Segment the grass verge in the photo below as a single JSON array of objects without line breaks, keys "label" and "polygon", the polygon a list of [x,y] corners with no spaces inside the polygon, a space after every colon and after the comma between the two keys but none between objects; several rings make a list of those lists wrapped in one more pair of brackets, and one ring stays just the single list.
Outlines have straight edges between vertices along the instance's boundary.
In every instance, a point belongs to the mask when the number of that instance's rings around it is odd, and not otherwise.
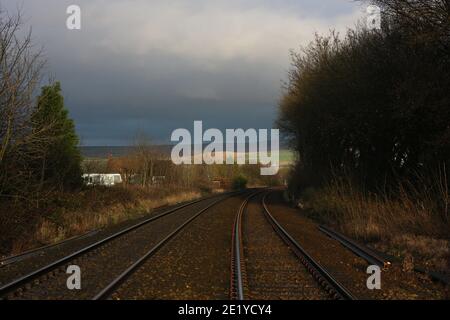
[{"label": "grass verge", "polygon": [[370,244],[379,250],[400,258],[411,257],[419,264],[436,271],[450,273],[450,239],[449,198],[448,191],[441,179],[433,180],[433,186],[424,182],[421,189],[413,188],[411,186],[401,185],[397,196],[389,196],[385,193],[371,193],[363,191],[348,179],[336,179],[326,186],[318,189],[307,189],[302,193],[301,202],[308,215],[322,223],[330,225],[336,229],[351,237]]},{"label": "grass verge", "polygon": [[49,200],[40,204],[39,208],[29,207],[22,203],[3,202],[0,206],[0,255],[5,256],[18,253],[44,245],[53,243],[97,229],[103,228],[120,223],[127,220],[141,217],[158,207],[175,204],[180,202],[192,200],[202,196],[201,191],[177,188],[152,188],[130,187],[98,187],[86,189],[75,193],[54,193],[48,196]]}]

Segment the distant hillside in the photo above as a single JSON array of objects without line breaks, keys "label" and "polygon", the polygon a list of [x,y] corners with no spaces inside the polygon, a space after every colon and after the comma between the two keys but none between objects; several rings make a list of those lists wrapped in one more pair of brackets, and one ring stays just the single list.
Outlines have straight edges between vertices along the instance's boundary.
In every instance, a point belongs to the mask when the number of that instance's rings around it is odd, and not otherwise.
[{"label": "distant hillside", "polygon": [[[132,153],[136,147],[130,146],[81,146],[80,149],[81,153],[84,158],[99,158],[118,157],[125,156]],[[287,165],[291,164],[294,160],[294,153],[290,150],[286,148],[282,148],[280,151],[280,161],[282,165]],[[174,145],[158,145],[154,146],[155,150],[156,150],[162,154],[169,157],[172,149]]]},{"label": "distant hillside", "polygon": [[[82,156],[86,158],[101,158],[116,157],[125,156],[129,154],[134,152],[135,147],[131,146],[81,146],[80,149]],[[169,155],[172,148],[172,146],[168,145],[159,145],[154,147],[155,149],[164,154]]]}]

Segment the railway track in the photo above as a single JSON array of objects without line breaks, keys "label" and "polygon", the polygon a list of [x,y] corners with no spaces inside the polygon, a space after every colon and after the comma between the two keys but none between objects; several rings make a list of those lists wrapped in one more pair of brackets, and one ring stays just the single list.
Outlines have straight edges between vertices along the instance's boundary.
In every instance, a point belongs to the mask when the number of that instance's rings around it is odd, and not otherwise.
[{"label": "railway track", "polygon": [[252,197],[256,196],[256,192],[247,197],[241,205],[236,215],[233,227],[232,238],[231,268],[231,272],[230,295],[231,299],[240,300],[244,300],[244,288],[247,288],[244,255],[243,249],[244,249],[242,238],[242,217],[244,213],[249,201]]},{"label": "railway track", "polygon": [[[268,223],[273,231],[284,243],[297,258],[297,263],[300,262],[318,283],[322,289],[326,291],[327,295],[335,299],[344,300],[352,300],[357,298],[350,292],[323,267],[308,254],[300,245],[277,221],[270,212],[266,204],[266,198],[269,193],[265,193],[261,200],[261,204],[266,223]],[[233,229],[232,244],[231,271],[231,275],[230,298],[237,300],[243,300],[251,298],[248,279],[251,275],[246,264],[244,236],[243,231],[243,219],[250,199],[257,194],[251,194],[241,206],[237,213]],[[296,283],[291,284],[289,283],[280,284],[274,285],[270,285],[263,289],[268,293],[272,291],[277,294],[294,290],[299,287]],[[291,263],[286,262],[285,265],[291,266],[285,270],[277,269],[272,271],[273,276],[282,272],[286,272],[289,277],[283,277],[283,279],[294,279],[298,280],[293,273],[298,272]],[[269,255],[264,259],[270,259]],[[270,237],[266,234],[265,239]],[[273,263],[278,262],[273,259]]]},{"label": "railway track", "polygon": [[159,250],[166,244],[176,235],[185,228],[200,215],[218,203],[225,199],[219,199],[201,210],[184,222],[149,250],[134,263],[112,281],[104,288],[93,297],[93,300],[104,300],[110,298],[112,295],[120,286],[123,283],[135,273],[142,264]]},{"label": "railway track", "polygon": [[[205,239],[201,242],[189,241],[191,235],[203,234],[206,226],[210,227],[208,233],[216,238],[218,228],[223,231],[221,235],[229,236],[229,226],[233,223],[232,241],[230,298],[235,300],[258,299],[321,299],[332,298],[342,300],[357,299],[336,278],[336,269],[333,275],[313,258],[281,225],[270,211],[266,203],[267,196],[271,193],[264,190],[254,190],[246,193],[236,192],[192,201],[149,218],[80,249],[14,280],[0,287],[0,299],[38,299],[42,298],[59,299],[88,299],[99,300],[126,297],[126,288],[133,290],[141,289],[139,274],[146,268],[142,265],[162,248],[165,249],[148,262],[157,265],[161,263],[159,254],[167,256],[166,249],[171,247],[178,251],[197,245],[204,248]],[[341,234],[321,225],[320,230],[372,264],[386,268],[390,265],[390,261]],[[215,268],[210,269],[215,273],[222,266],[227,264],[229,243],[220,238],[200,254],[194,250],[196,256],[209,257],[189,265],[184,269],[190,271],[211,261],[219,261]],[[83,278],[90,286],[83,287],[85,293],[67,292],[65,271],[68,265],[81,263],[83,267]],[[221,210],[211,211],[193,224],[198,217],[215,205],[239,194],[239,198],[233,199],[233,207],[240,206],[236,215],[228,213],[228,206],[221,206]],[[221,297],[227,297],[228,271],[224,270],[223,274],[219,275],[216,287],[222,288]],[[184,272],[184,277],[188,273],[191,283],[203,283],[202,277],[197,278],[188,272]],[[84,276],[90,272],[91,277],[104,277],[93,284]],[[206,253],[220,246],[223,250],[216,256]],[[217,223],[217,212],[228,219]],[[154,291],[158,284],[150,291],[150,298],[159,297]],[[178,234],[190,225],[188,231],[171,241]],[[204,295],[205,288],[200,287],[197,291]],[[129,278],[139,270],[134,280]],[[159,287],[166,288],[164,280]],[[255,269],[256,261],[261,264]],[[255,243],[255,239],[259,239],[259,243]],[[258,202],[253,198],[258,196]],[[169,266],[174,265],[174,259]]]},{"label": "railway track", "polygon": [[319,225],[318,229],[330,237],[336,240],[351,251],[365,260],[370,264],[379,266],[386,269],[391,265],[391,261],[390,261],[376,252],[372,250],[366,246],[362,245],[355,241],[338,232],[331,229],[323,225]]},{"label": "railway track", "polygon": [[0,268],[10,265],[30,257],[37,255],[42,252],[51,248],[61,246],[74,241],[89,237],[96,234],[101,230],[96,229],[91,231],[90,231],[80,235],[69,238],[59,242],[46,245],[36,248],[28,250],[18,254],[5,257],[0,260]]},{"label": "railway track", "polygon": [[[401,261],[397,258],[386,255],[382,253],[379,253],[368,247],[330,228],[323,225],[321,225],[317,228],[331,238],[336,240],[342,244],[346,248],[353,252],[355,254],[367,261],[367,263],[373,265],[377,265],[385,270],[389,269],[394,262],[401,263]],[[416,272],[428,275],[432,279],[436,281],[440,282],[445,285],[450,285],[450,278],[444,275],[437,272],[430,271],[420,267],[416,266],[413,268]]]},{"label": "railway track", "polygon": [[66,266],[72,264],[76,264],[78,259],[89,256],[96,253],[100,249],[105,249],[115,240],[120,240],[129,234],[164,217],[168,217],[182,209],[189,207],[204,201],[209,201],[213,198],[218,198],[191,216],[163,239],[148,252],[134,263],[108,286],[94,297],[96,299],[106,298],[108,293],[130,274],[144,261],[155,252],[180,231],[202,213],[218,203],[236,194],[237,193],[229,193],[229,194],[195,200],[166,211],[153,217],[149,218],[87,246],[75,252],[69,254],[40,268],[18,278],[0,287],[0,299],[6,299],[21,295],[35,285],[46,281],[54,276]]}]

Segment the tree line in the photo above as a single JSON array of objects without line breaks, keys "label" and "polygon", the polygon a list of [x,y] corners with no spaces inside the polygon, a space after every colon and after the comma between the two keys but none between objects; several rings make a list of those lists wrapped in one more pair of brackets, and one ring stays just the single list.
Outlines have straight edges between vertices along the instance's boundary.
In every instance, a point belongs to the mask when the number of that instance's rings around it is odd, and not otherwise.
[{"label": "tree line", "polygon": [[375,0],[376,4],[382,9],[382,30],[369,30],[362,23],[342,36],[334,32],[324,36],[317,35],[314,41],[299,52],[292,52],[292,66],[279,109],[278,123],[299,155],[299,159],[292,177],[292,185],[298,189],[306,185],[319,185],[336,175],[350,175],[368,188],[388,188],[397,184],[399,180],[414,181],[418,175],[437,169],[444,170],[449,165],[450,153],[450,0]]}]

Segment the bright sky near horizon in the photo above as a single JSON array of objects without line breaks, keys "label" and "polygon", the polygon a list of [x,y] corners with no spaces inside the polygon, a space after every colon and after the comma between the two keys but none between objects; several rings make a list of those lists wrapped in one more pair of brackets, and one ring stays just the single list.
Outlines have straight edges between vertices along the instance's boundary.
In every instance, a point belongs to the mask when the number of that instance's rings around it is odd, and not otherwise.
[{"label": "bright sky near horizon", "polygon": [[[315,32],[323,34],[332,29],[344,32],[364,16],[365,4],[349,0],[163,0],[0,0],[1,7],[12,14],[18,6],[22,10],[27,26],[32,26],[34,43],[43,47],[48,62],[45,72],[61,82],[71,117],[76,121],[77,131],[84,145],[129,145],[137,131],[144,131],[157,142],[164,143],[169,141],[171,132],[177,128],[192,128],[193,120],[202,120],[207,128],[272,128],[282,84],[289,66],[289,49],[297,50],[313,39]],[[74,3],[81,7],[82,30],[71,30],[66,29],[66,7]]]}]

